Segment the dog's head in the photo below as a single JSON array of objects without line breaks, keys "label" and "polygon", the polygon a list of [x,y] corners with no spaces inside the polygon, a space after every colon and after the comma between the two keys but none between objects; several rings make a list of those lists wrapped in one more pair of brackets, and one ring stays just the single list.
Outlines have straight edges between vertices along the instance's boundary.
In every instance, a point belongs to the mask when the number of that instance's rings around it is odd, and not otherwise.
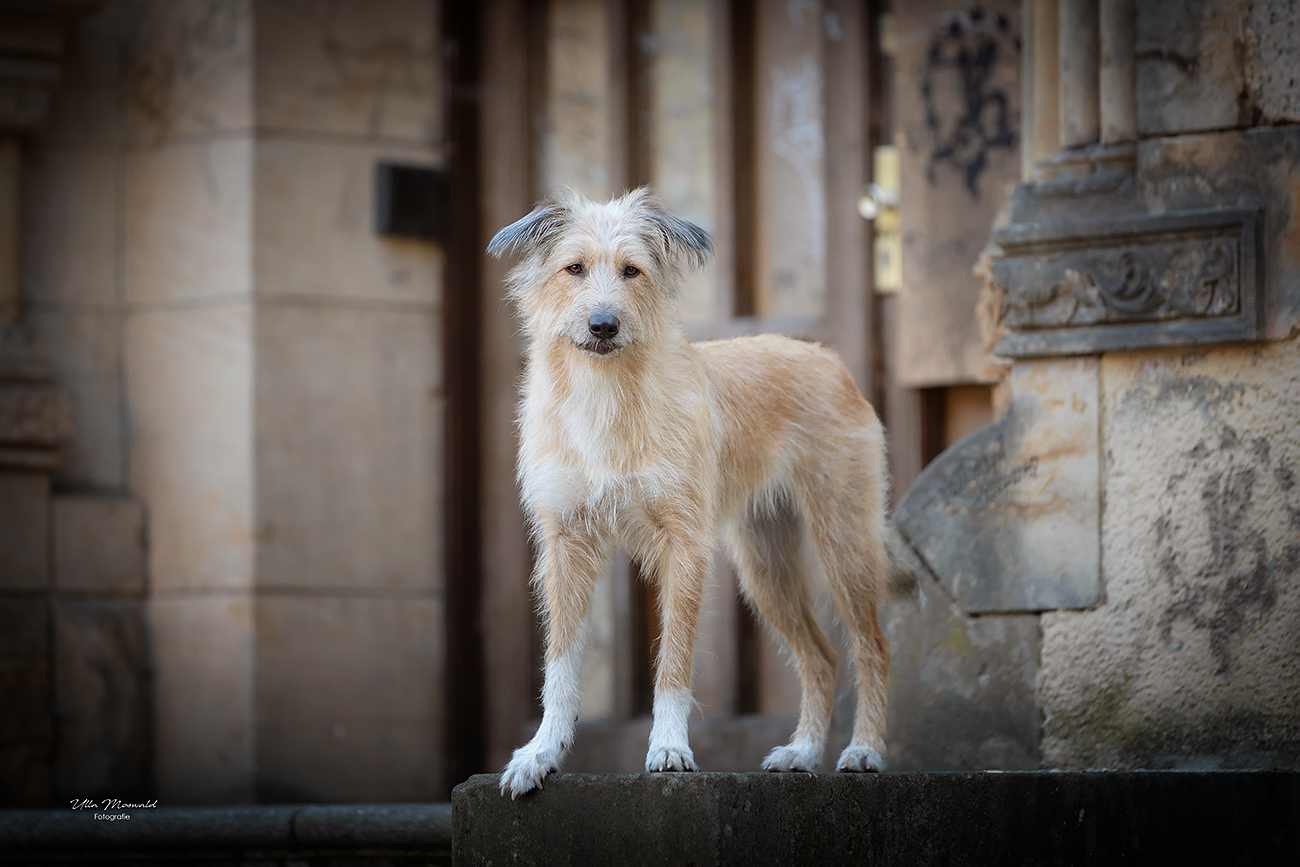
[{"label": "dog's head", "polygon": [[496,258],[515,250],[523,256],[507,278],[510,298],[518,305],[531,341],[556,340],[594,358],[612,358],[634,343],[648,344],[676,333],[679,327],[675,299],[684,274],[707,263],[712,255],[712,239],[703,229],[670,213],[646,188],[640,188],[607,203],[595,203],[568,191],[539,203],[528,215],[497,233],[486,250]]}]

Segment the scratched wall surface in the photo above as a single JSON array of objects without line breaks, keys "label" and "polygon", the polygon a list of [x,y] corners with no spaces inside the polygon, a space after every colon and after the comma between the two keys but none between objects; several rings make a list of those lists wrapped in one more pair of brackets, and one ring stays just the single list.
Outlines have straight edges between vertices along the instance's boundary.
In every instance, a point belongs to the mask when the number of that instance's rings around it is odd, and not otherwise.
[{"label": "scratched wall surface", "polygon": [[1101,534],[1105,602],[1096,611],[1044,614],[1040,698],[1044,714],[1044,762],[1053,767],[1183,766],[1238,767],[1294,766],[1300,759],[1300,440],[1300,339],[1252,348],[1223,348],[1195,354],[1177,350],[1108,354],[1102,361],[1105,508]]},{"label": "scratched wall surface", "polygon": [[1019,4],[1005,0],[979,4],[976,12],[959,0],[930,0],[898,6],[894,99],[901,177],[902,285],[899,292],[900,330],[896,362],[900,383],[913,387],[987,381],[990,358],[973,317],[980,283],[971,271],[989,236],[991,224],[1011,185],[1019,180],[1020,67]]}]

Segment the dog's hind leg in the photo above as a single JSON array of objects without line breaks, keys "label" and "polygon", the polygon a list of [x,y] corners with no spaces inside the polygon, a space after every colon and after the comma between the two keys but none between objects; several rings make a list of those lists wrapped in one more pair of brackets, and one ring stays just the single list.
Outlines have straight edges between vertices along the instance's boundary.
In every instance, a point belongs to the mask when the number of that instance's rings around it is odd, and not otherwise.
[{"label": "dog's hind leg", "polygon": [[544,777],[556,769],[572,744],[581,701],[581,668],[585,634],[583,623],[592,591],[609,558],[611,547],[600,539],[544,526],[543,544],[536,575],[546,622],[545,668],[542,695],[543,719],[532,741],[516,750],[501,776],[500,789],[514,798],[540,786]]},{"label": "dog's hind leg", "polygon": [[872,492],[865,503],[855,498],[847,489],[825,494],[807,507],[811,538],[815,545],[833,597],[849,637],[855,669],[857,699],[852,740],[836,762],[839,771],[880,771],[883,767],[886,692],[890,651],[878,620],[879,604],[888,576],[888,561],[884,538],[884,497],[867,481],[853,493]]},{"label": "dog's hind leg", "polygon": [[762,768],[774,771],[813,771],[822,757],[833,707],[836,656],[813,616],[804,562],[800,551],[804,530],[789,496],[778,496],[773,503],[753,504],[744,516],[727,528],[727,540],[740,580],[741,590],[767,622],[781,635],[793,654],[801,684],[800,721],[788,744],[775,748],[764,760]]}]

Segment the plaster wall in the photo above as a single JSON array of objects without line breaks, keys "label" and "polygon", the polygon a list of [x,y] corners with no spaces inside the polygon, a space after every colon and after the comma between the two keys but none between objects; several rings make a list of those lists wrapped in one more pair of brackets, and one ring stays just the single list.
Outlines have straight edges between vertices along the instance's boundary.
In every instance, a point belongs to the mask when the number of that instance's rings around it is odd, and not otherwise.
[{"label": "plaster wall", "polygon": [[1294,766],[1300,761],[1300,440],[1300,338],[1257,346],[1228,346],[1202,351],[1166,350],[1108,354],[1102,358],[1103,513],[1101,543],[1104,600],[1095,610],[1050,612],[1043,615],[1039,699],[1042,710],[1044,764],[1049,767],[1245,767]]}]

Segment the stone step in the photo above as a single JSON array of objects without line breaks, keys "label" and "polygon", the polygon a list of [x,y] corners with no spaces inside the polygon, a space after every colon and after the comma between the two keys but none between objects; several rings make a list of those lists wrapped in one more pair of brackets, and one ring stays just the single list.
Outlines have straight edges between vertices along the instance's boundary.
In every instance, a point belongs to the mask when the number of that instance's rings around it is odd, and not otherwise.
[{"label": "stone step", "polygon": [[1133,863],[1171,862],[1177,857],[1195,857],[1190,863],[1239,864],[1300,864],[1300,772],[1089,772],[945,773],[860,775],[828,774],[713,773],[614,775],[559,774],[547,779],[543,789],[514,801],[500,794],[497,775],[475,775],[453,791],[453,862],[457,865],[609,864],[632,865],[830,865],[835,864],[952,865]]},{"label": "stone step", "polygon": [[308,864],[318,867],[337,865],[450,865],[451,808],[449,804],[390,804],[382,805],[276,805],[188,808],[22,810],[0,811],[0,863],[6,867],[54,864],[201,864],[207,867],[243,867],[249,865]]}]

